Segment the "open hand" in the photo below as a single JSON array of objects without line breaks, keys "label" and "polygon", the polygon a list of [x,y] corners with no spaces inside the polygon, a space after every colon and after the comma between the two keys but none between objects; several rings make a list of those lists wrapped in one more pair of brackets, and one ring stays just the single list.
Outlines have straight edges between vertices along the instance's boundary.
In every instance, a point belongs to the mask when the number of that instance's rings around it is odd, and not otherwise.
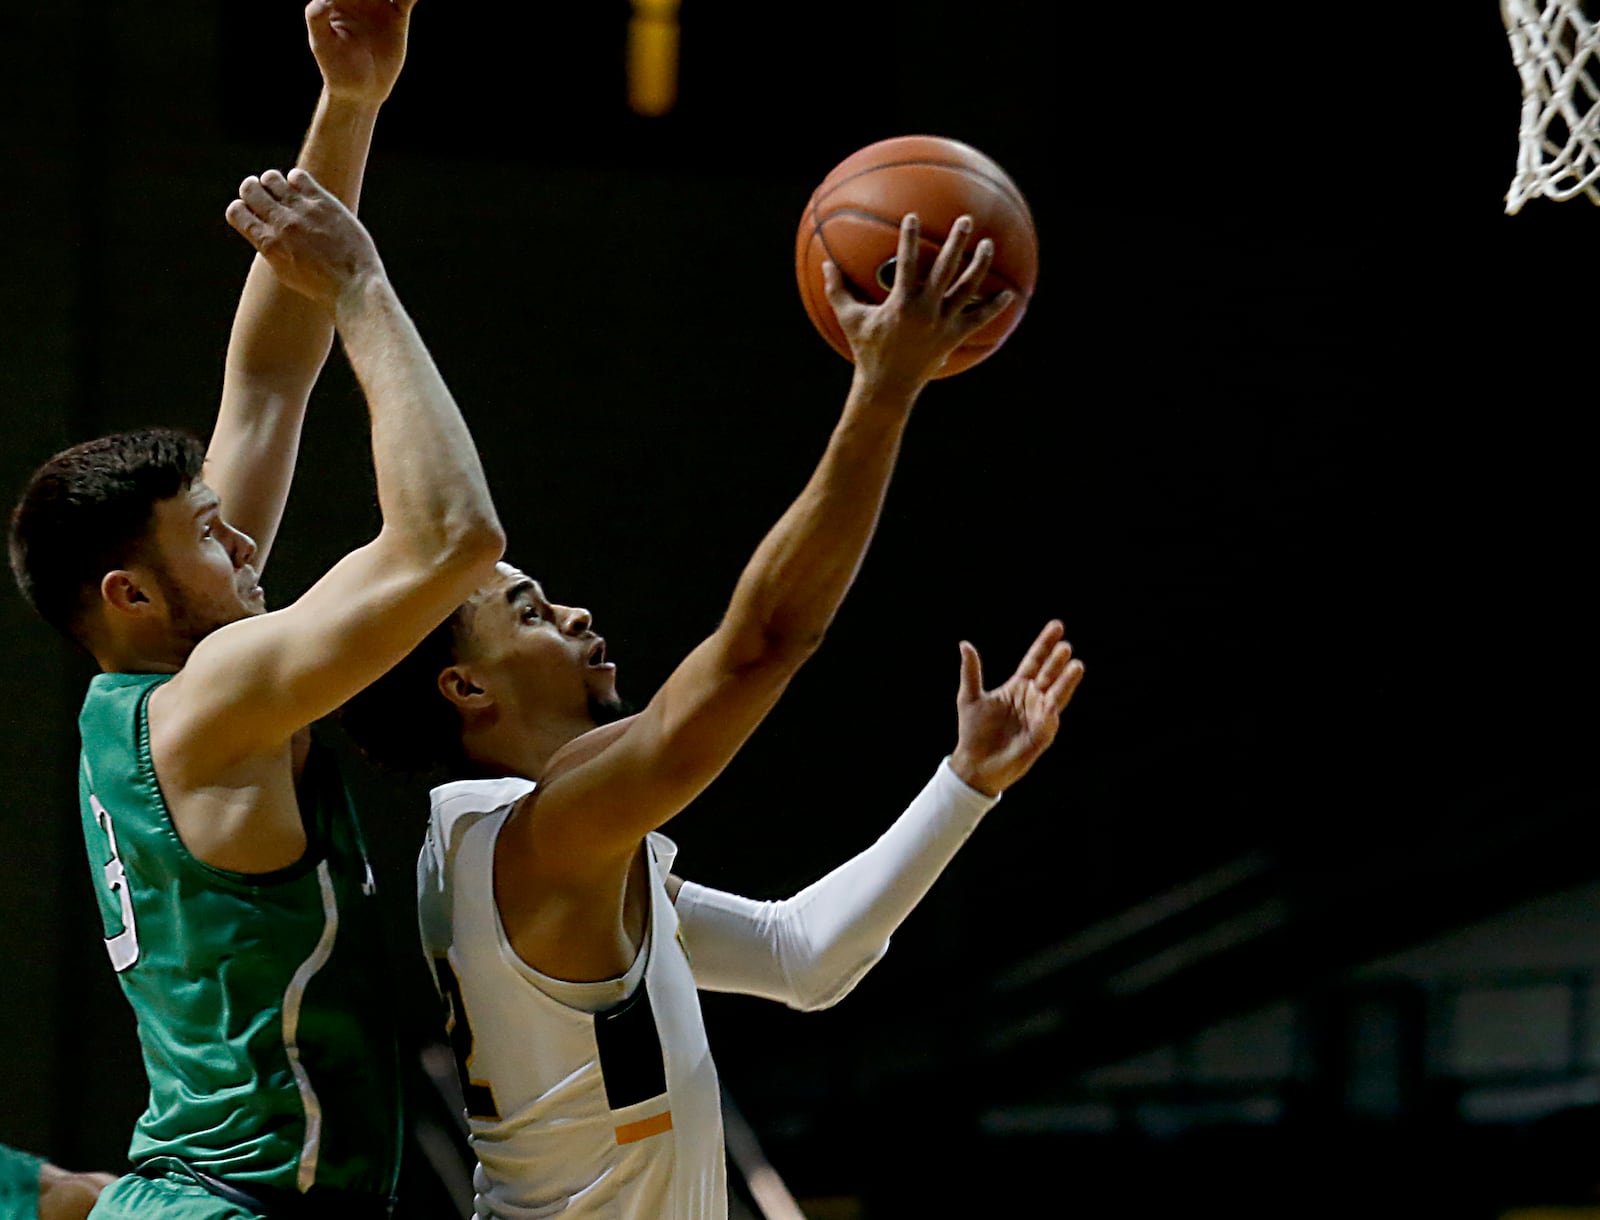
[{"label": "open hand", "polygon": [[383,276],[383,269],[371,237],[354,215],[307,172],[295,167],[286,176],[275,169],[244,179],[237,198],[226,208],[226,219],[266,260],[284,285],[332,309],[343,293],[361,281]]},{"label": "open hand", "polygon": [[972,230],[972,218],[963,215],[955,222],[925,281],[918,283],[919,218],[910,212],[901,221],[893,287],[882,304],[874,306],[857,299],[845,284],[842,274],[830,258],[822,266],[828,299],[849,343],[858,372],[876,384],[899,389],[919,389],[939,371],[947,357],[1009,305],[1014,294],[1006,289],[986,301],[976,301],[976,292],[987,274],[995,254],[991,239],[983,238],[963,272],[961,265]]},{"label": "open hand", "polygon": [[342,100],[376,104],[383,102],[391,92],[405,59],[410,14],[417,0],[311,0],[304,11],[311,49],[321,71],[329,95]]},{"label": "open hand", "polygon": [[993,797],[1023,777],[1056,737],[1061,713],[1072,697],[1085,671],[1082,662],[1074,659],[1061,622],[1054,619],[1041,631],[1013,675],[1002,685],[990,691],[983,690],[981,660],[973,645],[961,641],[961,674],[957,698],[958,742],[951,756],[951,769],[968,785]]}]

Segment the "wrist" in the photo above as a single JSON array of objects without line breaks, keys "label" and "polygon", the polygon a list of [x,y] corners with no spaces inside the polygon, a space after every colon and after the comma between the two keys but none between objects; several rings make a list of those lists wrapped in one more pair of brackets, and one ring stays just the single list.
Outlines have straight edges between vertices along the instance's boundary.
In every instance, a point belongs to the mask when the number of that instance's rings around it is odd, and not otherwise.
[{"label": "wrist", "polygon": [[375,118],[385,98],[372,96],[359,90],[339,90],[324,83],[319,107],[325,119],[356,124],[370,124]]},{"label": "wrist", "polygon": [[982,775],[975,761],[959,744],[948,757],[947,764],[953,775],[973,791],[989,799],[998,799],[1004,789]]},{"label": "wrist", "polygon": [[333,307],[336,323],[343,325],[377,309],[382,309],[391,298],[386,277],[380,264],[359,269],[342,283],[334,300]]},{"label": "wrist", "polygon": [[853,379],[851,396],[861,408],[908,415],[926,382],[881,371],[866,369],[857,364]]}]

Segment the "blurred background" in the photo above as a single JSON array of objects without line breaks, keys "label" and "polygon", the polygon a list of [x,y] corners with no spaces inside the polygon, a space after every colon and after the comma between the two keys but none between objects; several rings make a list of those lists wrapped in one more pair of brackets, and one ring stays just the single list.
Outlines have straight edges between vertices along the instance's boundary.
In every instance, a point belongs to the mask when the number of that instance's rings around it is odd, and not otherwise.
[{"label": "blurred background", "polygon": [[[848,152],[891,134],[936,133],[968,141],[1005,166],[1034,208],[1042,274],[1026,319],[999,354],[923,395],[872,551],[827,643],[725,776],[672,826],[684,876],[761,898],[785,896],[872,842],[953,744],[958,639],[971,639],[999,678],[1056,615],[1090,671],[1053,750],[989,817],[871,975],[836,1009],[808,1016],[745,998],[706,997],[705,1014],[741,1150],[756,1144],[810,1220],[985,1214],[1153,1216],[1204,1201],[1241,1214],[1600,1215],[1600,851],[1595,825],[1594,464],[1588,417],[1595,211],[1583,200],[1506,215],[1521,90],[1489,0],[1415,12],[1315,3],[1277,10],[880,0],[794,9],[682,0],[673,105],[650,118],[629,107],[629,3],[473,6],[423,0],[406,71],[379,125],[362,209],[397,286],[479,438],[516,562],[597,617],[626,695],[641,703],[718,618],[745,558],[807,478],[843,401],[850,369],[810,328],[793,281],[793,235],[811,188]],[[291,162],[318,91],[297,0],[228,5],[60,0],[10,11],[2,30],[0,478],[9,489],[64,444],[151,422],[210,430],[231,314],[250,254],[221,216],[242,176]],[[0,1137],[74,1167],[119,1170],[145,1094],[132,1023],[104,955],[74,806],[75,711],[90,669],[28,614],[9,582],[0,596],[0,1032]],[[461,1147],[412,915],[424,794],[358,769],[393,908],[396,997],[411,1025],[417,1112],[407,1214],[452,1215],[464,1190]],[[298,484],[267,587],[287,603],[377,524],[361,396],[337,352],[314,398]],[[736,1171],[740,1214],[762,1214]]]}]

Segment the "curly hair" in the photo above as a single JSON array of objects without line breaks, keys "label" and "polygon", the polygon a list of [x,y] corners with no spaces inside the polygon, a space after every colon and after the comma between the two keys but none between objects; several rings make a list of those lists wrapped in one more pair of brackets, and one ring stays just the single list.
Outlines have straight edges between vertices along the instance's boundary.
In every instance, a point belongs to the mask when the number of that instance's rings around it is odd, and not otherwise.
[{"label": "curly hair", "polygon": [[462,744],[460,715],[437,689],[438,674],[457,661],[459,610],[428,634],[415,648],[378,679],[347,701],[337,714],[340,724],[365,757],[384,769],[402,775],[438,774],[450,779],[467,771],[467,760]]},{"label": "curly hair", "polygon": [[102,576],[142,554],[155,504],[184,492],[201,474],[204,457],[203,442],[188,432],[165,428],[149,428],[106,436],[73,446],[53,456],[33,474],[13,510],[9,530],[9,557],[14,580],[25,599],[48,623],[83,645],[85,613],[95,600]]}]

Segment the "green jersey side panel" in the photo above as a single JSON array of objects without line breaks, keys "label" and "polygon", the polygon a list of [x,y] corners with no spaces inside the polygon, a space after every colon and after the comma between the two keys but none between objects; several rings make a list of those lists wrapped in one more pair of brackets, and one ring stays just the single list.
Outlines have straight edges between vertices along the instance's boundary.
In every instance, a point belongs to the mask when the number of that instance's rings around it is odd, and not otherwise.
[{"label": "green jersey side panel", "polygon": [[39,1174],[43,1159],[0,1144],[0,1220],[36,1220],[39,1190]]},{"label": "green jersey side panel", "polygon": [[316,1185],[388,1194],[397,1178],[401,1125],[395,1025],[385,972],[379,915],[359,830],[331,754],[314,744],[298,792],[309,845],[302,862],[274,874],[243,876],[205,866],[185,849],[169,816],[152,764],[145,708],[150,694],[171,674],[99,674],[92,680],[81,713],[80,812],[109,955],[135,1015],[150,1088],[149,1102],[130,1144],[132,1161],[174,1155],[226,1179],[303,1191]]}]

